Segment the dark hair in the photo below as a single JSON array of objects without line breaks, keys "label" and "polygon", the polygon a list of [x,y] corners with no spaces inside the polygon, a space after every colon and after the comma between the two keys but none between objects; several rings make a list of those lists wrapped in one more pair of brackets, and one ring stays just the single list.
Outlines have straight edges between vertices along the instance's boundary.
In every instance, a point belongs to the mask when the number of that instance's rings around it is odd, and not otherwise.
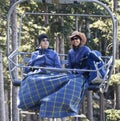
[{"label": "dark hair", "polygon": [[42,39],[47,38],[49,37],[45,34],[40,34],[38,37],[38,43],[40,44]]}]

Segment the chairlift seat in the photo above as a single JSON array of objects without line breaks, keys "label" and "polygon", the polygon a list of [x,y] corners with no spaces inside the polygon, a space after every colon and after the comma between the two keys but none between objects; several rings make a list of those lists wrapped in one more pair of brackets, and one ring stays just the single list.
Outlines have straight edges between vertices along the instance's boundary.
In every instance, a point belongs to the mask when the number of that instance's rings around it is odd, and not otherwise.
[{"label": "chairlift seat", "polygon": [[[112,57],[108,56],[103,56],[102,59],[104,60],[104,64],[103,67],[98,68],[98,63],[96,62],[97,63],[93,63],[95,64],[95,68],[96,72],[94,70],[94,74],[95,72],[97,76],[95,76],[97,77],[93,79],[89,85],[88,90],[92,90],[94,91],[99,90],[101,86],[99,85],[102,85],[109,79],[110,75],[110,71],[113,61],[113,57],[111,56]],[[18,65],[22,65],[22,74],[24,78],[26,75],[24,72],[24,66],[27,67],[27,63],[29,62],[31,53],[22,52],[18,53],[21,55],[22,59],[22,63]],[[20,86],[21,84],[21,80],[14,79],[16,80],[13,81],[13,85],[16,86]],[[105,73],[104,77],[102,77],[99,70],[102,68],[105,68],[106,73]],[[61,64],[64,65],[66,65],[68,61],[66,58],[63,60],[61,60]],[[66,56],[65,54],[64,56]]]}]

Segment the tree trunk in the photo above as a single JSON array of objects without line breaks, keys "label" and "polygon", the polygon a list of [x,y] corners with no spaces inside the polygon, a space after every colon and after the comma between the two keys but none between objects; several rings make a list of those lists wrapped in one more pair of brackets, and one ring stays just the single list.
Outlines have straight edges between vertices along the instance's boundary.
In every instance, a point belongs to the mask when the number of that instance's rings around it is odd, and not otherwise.
[{"label": "tree trunk", "polygon": [[[59,48],[60,48],[59,52],[60,54],[64,54],[64,47],[63,49],[64,43],[64,39],[62,37],[60,40],[60,44]],[[61,56],[60,59],[61,60],[65,60],[65,56]],[[65,66],[64,62],[62,66],[61,64],[62,67],[66,67]]]},{"label": "tree trunk", "polygon": [[5,91],[5,103],[6,101],[5,106],[5,112],[6,116],[5,114],[6,121],[10,121],[9,116],[10,112],[9,111],[9,102],[8,104],[9,100],[8,102],[9,98],[9,94],[8,96],[9,90],[10,89],[6,90]]},{"label": "tree trunk", "polygon": [[[115,90],[115,100],[114,98],[115,102],[115,107],[116,109],[120,109],[120,85],[118,84],[116,84],[115,87],[116,87]],[[116,59],[119,59],[120,54],[119,51],[120,53],[119,46],[119,42],[117,38],[116,47]],[[113,9],[115,13],[118,7],[118,0],[113,0]],[[117,73],[119,73],[119,67],[117,70]]]},{"label": "tree trunk", "polygon": [[116,85],[116,109],[120,109],[120,85]]},{"label": "tree trunk", "polygon": [[[48,15],[44,15],[44,20],[46,25],[50,24],[49,23],[49,16]],[[44,10],[47,14],[48,12],[48,7],[49,6],[45,5]]]},{"label": "tree trunk", "polygon": [[113,10],[116,11],[118,7],[118,0],[113,0]]},{"label": "tree trunk", "polygon": [[2,58],[2,52],[0,48],[0,121],[6,121],[5,118],[5,110],[4,97],[4,86],[3,75],[3,71]]},{"label": "tree trunk", "polygon": [[[64,54],[65,53],[64,50],[64,40],[63,36],[59,36],[59,42],[60,40],[59,44],[60,42],[59,46],[60,45],[59,49],[60,47],[59,52],[59,53]],[[59,18],[61,19],[61,26],[64,26],[64,21],[63,17]],[[63,57],[62,59],[64,59]]]},{"label": "tree trunk", "polygon": [[105,121],[105,117],[104,108],[104,97],[102,93],[100,93],[100,121]]},{"label": "tree trunk", "polygon": [[[11,107],[12,105],[11,110],[11,120],[14,121],[19,121],[19,112],[17,106],[17,96],[18,88],[17,87],[13,87],[12,85],[12,96],[11,97],[12,99],[10,100],[12,100],[11,104],[12,102]],[[18,46],[17,41],[17,17],[16,8],[15,8],[12,14],[11,21],[12,37],[11,35],[12,41],[12,50],[15,50],[17,47]],[[18,75],[17,70],[17,68],[14,72],[14,78],[17,79],[17,73]],[[10,0],[10,5],[13,5],[16,1],[17,0]],[[13,60],[16,64],[17,62],[17,57],[14,57]]]},{"label": "tree trunk", "polygon": [[83,99],[80,110],[80,114],[85,114],[86,112],[86,95]]},{"label": "tree trunk", "polygon": [[87,118],[91,121],[93,121],[93,104],[92,101],[93,103],[92,95],[92,91],[88,91],[87,94]]}]

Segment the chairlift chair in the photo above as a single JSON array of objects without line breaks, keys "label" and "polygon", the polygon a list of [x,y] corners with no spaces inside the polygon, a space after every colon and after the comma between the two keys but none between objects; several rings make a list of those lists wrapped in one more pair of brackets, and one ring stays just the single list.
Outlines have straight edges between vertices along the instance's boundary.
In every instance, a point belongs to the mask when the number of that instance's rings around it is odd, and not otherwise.
[{"label": "chairlift chair", "polygon": [[[17,45],[18,45],[16,49],[12,51],[11,50],[11,46],[10,29],[11,25],[10,24],[11,16],[13,12],[15,7],[22,3],[27,1],[30,2],[29,0],[20,0],[16,2],[15,2],[11,7],[8,12],[7,19],[7,47],[8,63],[10,75],[12,82],[14,86],[20,86],[21,81],[24,77],[23,72],[23,68],[27,66],[24,63],[26,60],[26,55],[28,55],[31,53],[21,52],[19,51],[20,45],[21,34],[22,28],[22,22],[23,16],[27,15],[25,14],[29,14],[34,15],[32,14],[39,15],[45,15],[62,16],[74,16],[78,17],[82,16],[87,17],[91,16],[92,17],[97,17],[99,16],[104,17],[107,15],[97,15],[83,14],[79,13],[75,14],[67,13],[69,14],[63,13],[40,13],[26,12],[22,15],[21,16],[19,31],[19,35],[17,39]],[[104,57],[104,60],[106,60],[105,64],[107,72],[101,84],[97,85],[95,84],[91,84],[89,88],[93,90],[97,88],[98,90],[98,87],[101,91],[102,92],[106,92],[108,88],[109,84],[109,80],[111,76],[113,69],[115,60],[116,50],[117,29],[117,19],[113,14],[111,10],[103,3],[97,0],[54,0],[56,1],[50,0],[34,0],[34,1],[43,3],[47,5],[48,4],[72,4],[74,7],[74,4],[78,4],[79,5],[82,3],[94,3],[99,5],[104,8],[112,22],[112,56],[109,57],[107,56]],[[44,67],[34,67],[36,68],[40,68],[49,71],[54,71],[65,72],[63,73],[70,71],[86,71],[86,70],[74,69],[68,69],[64,68],[60,69],[59,68],[57,69]],[[15,76],[14,73],[14,72],[16,69],[20,71],[22,71],[18,73],[22,75],[21,76],[20,78]],[[19,59],[18,61],[14,61],[15,59],[13,58],[22,58],[23,62],[23,63],[19,63]],[[94,70],[87,70],[88,71],[96,71]],[[64,60],[65,62],[67,61],[65,60]],[[98,70],[100,69],[96,69]],[[98,71],[97,72],[98,75]]]}]

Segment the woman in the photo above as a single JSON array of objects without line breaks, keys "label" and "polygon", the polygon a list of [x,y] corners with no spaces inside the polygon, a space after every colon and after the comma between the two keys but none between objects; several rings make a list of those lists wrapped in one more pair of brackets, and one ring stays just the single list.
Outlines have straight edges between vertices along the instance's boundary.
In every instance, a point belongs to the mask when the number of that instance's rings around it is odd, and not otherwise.
[{"label": "woman", "polygon": [[[101,79],[103,79],[105,75],[105,69],[100,67],[103,67],[104,63],[101,57],[101,53],[99,51],[95,50],[92,50],[92,52],[88,46],[85,46],[87,40],[85,34],[77,31],[74,31],[70,37],[69,35],[69,37],[71,41],[72,48],[68,51],[68,67],[70,68],[83,69],[87,69],[85,70],[87,71],[82,72],[84,71],[75,72],[81,74],[86,78],[87,78],[88,82],[94,82],[92,81],[96,82],[100,81],[101,83]],[[87,70],[93,70],[97,70],[97,68],[101,68],[98,72],[94,71],[88,72]],[[97,63],[95,66],[96,61]],[[99,76],[98,74],[99,72]]]},{"label": "woman", "polygon": [[72,48],[68,51],[68,68],[84,69],[86,68],[86,69],[88,68],[87,59],[86,59],[88,55],[91,51],[89,47],[87,46],[85,46],[87,40],[85,34],[77,31],[74,31],[71,36],[69,36],[71,43]]},{"label": "woman", "polygon": [[[45,34],[41,34],[38,38],[39,47],[37,48],[35,52],[32,53],[30,60],[28,64],[30,66],[46,67],[54,67],[58,68],[62,67],[60,65],[60,61],[58,55],[54,50],[49,47],[49,40],[47,35]],[[36,69],[27,68],[26,70],[25,68],[25,73],[27,73],[31,71],[33,71]]]}]

